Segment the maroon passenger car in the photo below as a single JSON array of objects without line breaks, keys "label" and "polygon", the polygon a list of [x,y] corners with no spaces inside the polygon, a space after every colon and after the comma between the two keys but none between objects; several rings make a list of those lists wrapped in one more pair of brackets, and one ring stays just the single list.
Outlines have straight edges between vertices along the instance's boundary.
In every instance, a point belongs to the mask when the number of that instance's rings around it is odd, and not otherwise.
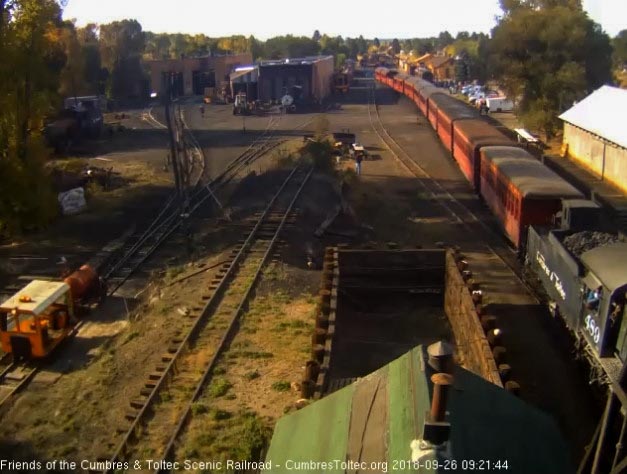
[{"label": "maroon passenger car", "polygon": [[523,149],[506,146],[483,146],[480,152],[480,167],[481,195],[505,231],[506,235],[517,248],[525,244],[528,225],[549,225],[553,223],[555,214],[561,210],[561,199],[582,199],[584,195]]},{"label": "maroon passenger car", "polygon": [[479,167],[480,169],[480,149],[485,146],[515,146],[515,143],[486,122],[480,119],[466,119],[453,122],[453,157],[458,164],[464,175],[476,191],[480,191]]}]

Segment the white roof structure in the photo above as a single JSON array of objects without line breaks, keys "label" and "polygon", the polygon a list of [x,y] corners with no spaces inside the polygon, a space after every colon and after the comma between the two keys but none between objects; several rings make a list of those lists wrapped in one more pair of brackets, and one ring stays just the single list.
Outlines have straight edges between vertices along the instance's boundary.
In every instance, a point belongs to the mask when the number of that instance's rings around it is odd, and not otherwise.
[{"label": "white roof structure", "polygon": [[559,118],[569,123],[601,137],[622,147],[627,148],[627,128],[624,124],[627,117],[627,90],[609,86],[603,86],[562,114]]},{"label": "white roof structure", "polygon": [[[61,297],[65,294],[69,292],[69,285],[64,282],[55,281],[33,280],[25,287],[0,305],[0,310],[9,311],[16,309],[22,313],[30,313],[36,315],[40,314]],[[21,302],[19,298],[23,296],[29,297],[31,301],[27,302]]]}]

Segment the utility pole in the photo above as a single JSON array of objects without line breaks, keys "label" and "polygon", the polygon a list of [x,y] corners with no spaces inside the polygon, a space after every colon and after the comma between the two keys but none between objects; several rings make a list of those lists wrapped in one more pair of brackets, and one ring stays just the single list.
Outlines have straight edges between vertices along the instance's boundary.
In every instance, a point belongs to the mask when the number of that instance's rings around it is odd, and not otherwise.
[{"label": "utility pole", "polygon": [[183,205],[183,197],[180,173],[179,170],[179,165],[177,139],[173,125],[173,122],[171,118],[171,102],[173,73],[168,73],[168,76],[165,99],[165,115],[170,141],[170,145],[171,161],[174,175],[176,191],[176,198],[180,209]]}]

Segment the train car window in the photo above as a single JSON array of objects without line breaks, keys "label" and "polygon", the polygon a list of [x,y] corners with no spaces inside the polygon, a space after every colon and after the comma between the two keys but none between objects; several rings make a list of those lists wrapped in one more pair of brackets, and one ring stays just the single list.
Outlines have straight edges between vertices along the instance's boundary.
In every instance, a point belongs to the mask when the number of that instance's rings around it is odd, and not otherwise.
[{"label": "train car window", "polygon": [[602,295],[602,287],[597,287],[599,288],[588,290],[586,297],[586,307],[591,310],[598,311],[599,306]]}]

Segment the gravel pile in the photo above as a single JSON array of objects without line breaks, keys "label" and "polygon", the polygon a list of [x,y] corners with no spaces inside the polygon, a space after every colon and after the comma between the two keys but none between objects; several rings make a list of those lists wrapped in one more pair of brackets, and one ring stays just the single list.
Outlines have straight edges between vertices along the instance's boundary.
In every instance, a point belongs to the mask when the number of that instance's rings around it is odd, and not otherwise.
[{"label": "gravel pile", "polygon": [[570,235],[564,239],[564,244],[567,249],[575,255],[579,256],[585,252],[593,249],[599,247],[615,243],[621,241],[617,235],[602,232],[590,231],[583,231]]}]

